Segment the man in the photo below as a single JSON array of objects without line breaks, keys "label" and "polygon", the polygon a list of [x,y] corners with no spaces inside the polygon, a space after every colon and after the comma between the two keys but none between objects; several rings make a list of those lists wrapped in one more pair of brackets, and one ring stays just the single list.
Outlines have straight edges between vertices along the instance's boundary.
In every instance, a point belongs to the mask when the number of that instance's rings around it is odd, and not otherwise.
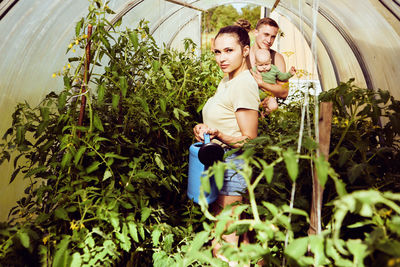
[{"label": "man", "polygon": [[[286,68],[285,63],[283,56],[279,53],[271,49],[279,30],[279,27],[275,20],[268,18],[263,18],[258,21],[254,32],[255,36],[255,44],[251,46],[250,53],[250,62],[252,67],[255,66],[255,51],[258,49],[266,49],[270,51],[272,60],[272,64],[276,65],[278,69],[282,72],[286,72]],[[284,82],[277,80],[277,84],[268,84],[263,81],[260,73],[252,71],[253,76],[257,82],[261,90],[268,91],[272,93],[276,97],[285,99],[288,95],[289,89],[287,85],[286,87]],[[263,105],[266,104],[263,100]]]}]

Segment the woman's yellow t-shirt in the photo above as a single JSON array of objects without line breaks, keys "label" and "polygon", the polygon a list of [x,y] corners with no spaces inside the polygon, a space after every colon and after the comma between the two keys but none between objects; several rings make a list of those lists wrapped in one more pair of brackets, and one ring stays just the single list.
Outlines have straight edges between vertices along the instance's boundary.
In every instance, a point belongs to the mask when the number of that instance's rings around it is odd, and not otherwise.
[{"label": "woman's yellow t-shirt", "polygon": [[249,70],[245,70],[229,81],[228,77],[224,77],[222,81],[219,84],[215,95],[208,100],[203,108],[202,114],[203,116],[203,121],[208,127],[217,129],[224,134],[236,137],[242,136],[239,126],[236,119],[235,113],[239,108],[258,110],[260,103],[259,93],[257,84]]}]

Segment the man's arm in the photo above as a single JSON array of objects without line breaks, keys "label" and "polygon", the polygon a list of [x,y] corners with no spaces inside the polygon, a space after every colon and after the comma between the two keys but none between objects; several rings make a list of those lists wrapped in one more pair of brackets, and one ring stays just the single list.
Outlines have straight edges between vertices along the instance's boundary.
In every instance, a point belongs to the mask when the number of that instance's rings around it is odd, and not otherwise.
[{"label": "man's arm", "polygon": [[[258,85],[261,90],[270,92],[276,97],[285,99],[288,95],[289,89],[286,83],[278,80],[277,79],[276,84],[272,84],[266,83],[262,80],[261,74],[257,72],[252,71],[253,76],[257,82]],[[285,72],[286,68],[284,59],[282,55],[276,52],[275,57],[275,64],[277,67],[281,72]]]}]

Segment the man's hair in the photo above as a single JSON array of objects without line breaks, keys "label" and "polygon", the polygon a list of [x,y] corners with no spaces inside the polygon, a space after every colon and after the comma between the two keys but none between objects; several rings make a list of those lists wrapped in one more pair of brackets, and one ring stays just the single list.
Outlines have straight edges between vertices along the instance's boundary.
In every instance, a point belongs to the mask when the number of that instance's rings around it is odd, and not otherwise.
[{"label": "man's hair", "polygon": [[279,30],[279,26],[276,21],[270,18],[263,18],[259,20],[258,20],[257,24],[255,28],[257,29],[261,26],[263,25],[267,25],[278,28]]}]

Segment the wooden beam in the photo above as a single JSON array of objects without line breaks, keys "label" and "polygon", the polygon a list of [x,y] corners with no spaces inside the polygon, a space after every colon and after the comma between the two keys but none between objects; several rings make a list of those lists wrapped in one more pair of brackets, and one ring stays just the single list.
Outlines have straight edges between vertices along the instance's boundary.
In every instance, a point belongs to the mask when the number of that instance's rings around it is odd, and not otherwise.
[{"label": "wooden beam", "polygon": [[[324,102],[320,104],[319,132],[319,152],[321,156],[324,156],[325,160],[328,160],[329,155],[330,139],[331,133],[332,111],[332,102]],[[310,226],[308,232],[309,235],[318,234],[321,230],[321,215],[323,195],[323,189],[320,185],[315,167],[314,168],[313,184],[312,193],[312,201],[310,215]]]}]

